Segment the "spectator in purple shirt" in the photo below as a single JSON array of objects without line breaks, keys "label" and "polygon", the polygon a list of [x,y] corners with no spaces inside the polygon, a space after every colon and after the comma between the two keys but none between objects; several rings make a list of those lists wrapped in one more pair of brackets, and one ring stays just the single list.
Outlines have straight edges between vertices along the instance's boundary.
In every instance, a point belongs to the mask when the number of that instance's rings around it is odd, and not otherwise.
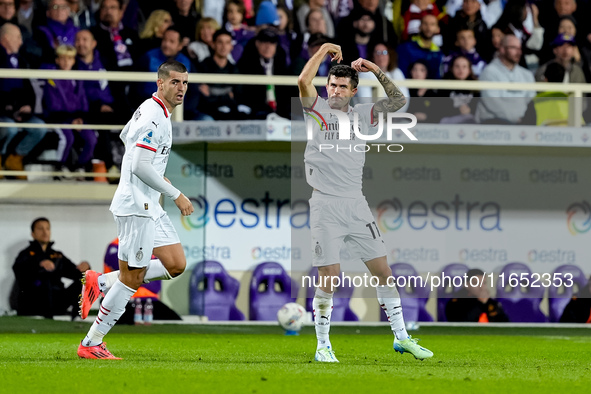
[{"label": "spectator in purple shirt", "polygon": [[52,63],[55,56],[55,50],[58,46],[63,44],[70,45],[74,45],[75,36],[78,29],[70,17],[70,9],[66,0],[50,0],[48,4],[47,15],[47,21],[45,25],[39,26],[35,34],[35,39],[42,49],[42,61],[48,63]]},{"label": "spectator in purple shirt", "polygon": [[245,47],[248,41],[256,35],[255,31],[244,23],[246,9],[243,0],[228,0],[226,3],[224,13],[226,22],[225,25],[225,30],[229,32],[232,36],[232,42],[233,48],[231,54],[234,61],[237,62],[240,58]]},{"label": "spectator in purple shirt", "polygon": [[[89,106],[83,82],[74,80],[54,80],[48,79],[44,88],[43,103],[47,121],[51,123],[70,123],[74,125],[84,124],[84,119],[87,115]],[[78,154],[77,160],[71,165],[72,169],[83,167],[90,164],[93,157],[94,149],[97,142],[97,137],[94,130],[88,130],[56,129],[61,138],[58,150],[59,161],[63,166],[67,163],[75,141],[78,135],[83,142],[82,150]],[[56,57],[55,62],[59,69],[68,71],[72,69],[76,61],[76,49],[69,45],[61,45],[56,48]]]},{"label": "spectator in purple shirt", "polygon": [[[89,71],[105,71],[96,48],[97,43],[92,34],[89,30],[81,30],[76,34],[75,46],[77,53],[77,60],[74,68],[78,70]],[[90,112],[96,112],[109,113],[113,112],[113,98],[109,88],[108,81],[104,80],[90,80],[84,82],[84,88],[87,95]]]}]

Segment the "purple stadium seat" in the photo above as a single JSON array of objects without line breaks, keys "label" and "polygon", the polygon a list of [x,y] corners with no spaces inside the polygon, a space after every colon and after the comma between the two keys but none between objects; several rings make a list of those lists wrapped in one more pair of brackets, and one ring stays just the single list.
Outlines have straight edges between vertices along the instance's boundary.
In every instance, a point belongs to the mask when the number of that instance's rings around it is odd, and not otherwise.
[{"label": "purple stadium seat", "polygon": [[[445,313],[445,309],[447,302],[463,289],[463,285],[455,288],[452,283],[452,286],[440,286],[437,290],[437,307],[438,321],[446,322],[447,320]],[[470,269],[465,264],[459,263],[451,263],[442,268],[441,273],[448,277],[463,276]]]},{"label": "purple stadium seat", "polygon": [[[397,288],[401,297],[401,306],[402,304],[404,318],[406,322],[427,321],[433,321],[432,317],[426,310],[426,304],[429,298],[430,289],[429,285],[423,283],[424,287],[413,287],[409,284],[415,284],[412,282],[408,283],[408,278],[412,276],[418,276],[417,272],[413,266],[407,263],[395,263],[390,266],[392,270],[392,274],[394,278],[403,277],[407,278],[407,286]],[[382,312],[380,315],[383,322],[387,320],[386,314]]]},{"label": "purple stadium seat", "polygon": [[[350,299],[355,288],[349,283],[344,283],[348,286],[341,286],[335,290],[335,293],[333,297],[333,309],[331,317],[331,321],[359,321],[358,316],[350,309]],[[311,286],[306,289],[306,309],[311,312],[313,312],[313,300],[315,292],[315,287]],[[318,270],[316,267],[312,267],[307,275],[317,281],[318,275]]]},{"label": "purple stadium seat", "polygon": [[549,287],[549,314],[550,322],[559,322],[565,307],[569,302],[574,294],[578,293],[578,289],[584,288],[587,285],[588,281],[583,271],[576,265],[567,265],[558,266],[553,272],[562,274],[561,277],[564,283],[564,274],[569,273],[573,275],[572,280],[578,287],[577,290],[574,286],[568,287],[563,285],[559,287],[555,287],[553,286]]},{"label": "purple stadium seat", "polygon": [[244,314],[235,306],[235,302],[239,289],[240,285],[238,280],[230,276],[219,262],[215,261],[202,261],[196,265],[191,275],[190,286],[190,314],[196,315],[207,316],[209,320],[244,320]]},{"label": "purple stadium seat", "polygon": [[275,262],[265,262],[258,265],[253,271],[250,288],[250,320],[269,321],[277,320],[277,311],[285,304],[291,302],[295,302],[295,298],[291,297],[292,282],[291,278],[280,264]]},{"label": "purple stadium seat", "polygon": [[[511,322],[547,322],[548,318],[540,311],[539,306],[544,296],[545,289],[540,282],[540,287],[532,287],[531,284],[532,279],[531,275],[531,271],[527,265],[517,262],[507,264],[501,271],[500,274],[504,274],[504,288],[501,281],[497,279],[496,289],[497,291],[496,298],[502,305]],[[530,281],[530,286],[521,286],[511,287],[509,284],[509,276],[514,273],[520,275],[524,272]]]}]

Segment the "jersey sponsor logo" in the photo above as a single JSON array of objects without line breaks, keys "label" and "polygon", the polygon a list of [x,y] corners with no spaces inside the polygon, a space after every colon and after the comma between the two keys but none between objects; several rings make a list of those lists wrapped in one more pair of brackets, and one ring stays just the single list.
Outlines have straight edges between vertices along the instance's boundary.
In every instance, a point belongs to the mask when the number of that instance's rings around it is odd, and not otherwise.
[{"label": "jersey sponsor logo", "polygon": [[[378,113],[377,130],[375,134],[367,135],[361,134],[359,122],[359,112],[353,112],[353,123],[351,126],[351,121],[347,113],[339,110],[330,110],[326,109],[321,111],[305,112],[308,117],[306,121],[307,140],[313,140],[314,134],[314,125],[320,126],[321,131],[324,126],[325,131],[330,131],[329,125],[325,119],[328,117],[332,118],[334,115],[338,120],[338,128],[335,123],[334,128],[338,130],[338,138],[341,140],[351,140],[352,135],[349,131],[353,131],[355,136],[359,139],[365,141],[374,141],[381,137],[386,128],[387,140],[392,140],[394,130],[400,130],[411,140],[415,141],[418,139],[408,130],[417,125],[417,120],[415,115],[410,113]],[[410,123],[394,123],[394,119],[410,119]]]},{"label": "jersey sponsor logo", "polygon": [[163,146],[161,151],[160,154],[163,155],[169,155],[171,150],[171,148],[166,146]]},{"label": "jersey sponsor logo", "polygon": [[141,113],[139,108],[135,111],[134,116],[134,121],[138,122],[136,121],[141,117]]}]

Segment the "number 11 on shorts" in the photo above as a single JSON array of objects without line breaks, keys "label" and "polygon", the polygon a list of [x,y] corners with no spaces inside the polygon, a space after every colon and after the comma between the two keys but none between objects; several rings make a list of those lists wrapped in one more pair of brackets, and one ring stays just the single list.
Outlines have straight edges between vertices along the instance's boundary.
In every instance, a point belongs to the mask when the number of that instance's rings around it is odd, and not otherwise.
[{"label": "number 11 on shorts", "polygon": [[370,231],[373,238],[374,239],[376,239],[376,233],[375,233],[373,228],[372,227],[372,223],[374,228],[375,226],[375,231],[377,232],[377,236],[380,237],[381,237],[378,227],[375,222],[376,221],[372,221],[374,222],[368,223],[366,225]]}]

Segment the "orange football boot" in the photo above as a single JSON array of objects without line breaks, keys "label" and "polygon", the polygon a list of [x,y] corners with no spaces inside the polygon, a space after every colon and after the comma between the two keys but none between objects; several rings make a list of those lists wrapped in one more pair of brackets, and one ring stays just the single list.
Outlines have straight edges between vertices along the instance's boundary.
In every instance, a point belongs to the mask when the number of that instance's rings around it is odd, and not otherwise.
[{"label": "orange football boot", "polygon": [[79,303],[80,309],[79,313],[82,319],[86,319],[89,313],[90,309],[93,304],[98,298],[99,296],[104,295],[101,291],[98,284],[98,277],[102,274],[91,270],[87,270],[84,274],[81,280],[83,285],[82,290],[80,297]]},{"label": "orange football boot", "polygon": [[107,343],[103,342],[99,345],[95,346],[84,347],[81,342],[77,351],[77,355],[81,358],[88,359],[100,359],[123,360],[120,358],[113,356],[111,352],[106,348],[106,344]]}]

